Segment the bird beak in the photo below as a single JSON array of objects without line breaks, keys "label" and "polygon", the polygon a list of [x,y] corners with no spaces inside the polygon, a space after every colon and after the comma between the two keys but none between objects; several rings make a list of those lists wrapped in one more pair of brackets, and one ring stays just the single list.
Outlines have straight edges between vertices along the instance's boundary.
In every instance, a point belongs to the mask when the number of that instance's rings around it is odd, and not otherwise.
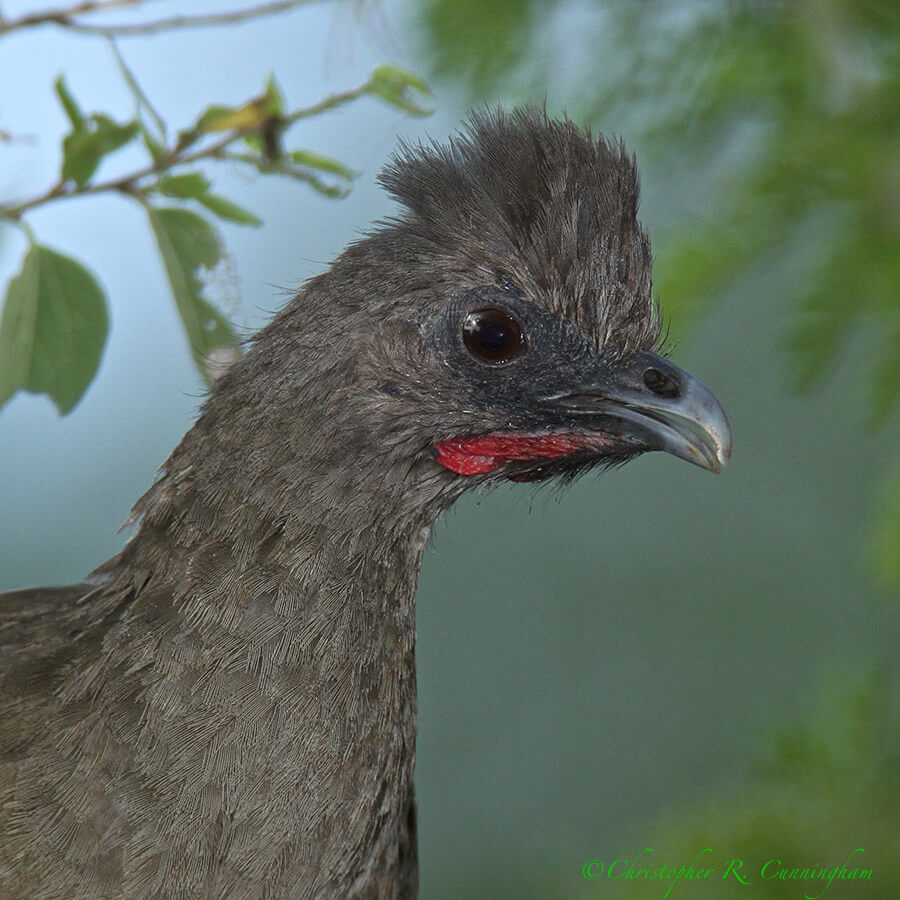
[{"label": "bird beak", "polygon": [[[697,379],[657,354],[644,352],[631,359],[626,365],[605,371],[595,382],[571,391],[548,396],[544,399],[569,417],[577,417],[579,425],[609,433],[624,435],[635,441],[645,450],[661,450],[713,472],[719,473],[728,463],[731,453],[731,430],[725,413],[715,396]],[[595,425],[590,420],[596,417],[602,420]]]}]

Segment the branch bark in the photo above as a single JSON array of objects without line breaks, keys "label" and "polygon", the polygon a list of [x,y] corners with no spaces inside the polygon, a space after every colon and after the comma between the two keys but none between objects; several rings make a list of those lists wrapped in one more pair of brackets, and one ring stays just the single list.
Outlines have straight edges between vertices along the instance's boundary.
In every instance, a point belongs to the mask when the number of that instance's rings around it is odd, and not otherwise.
[{"label": "branch bark", "polygon": [[57,10],[48,10],[0,22],[0,36],[13,30],[50,24],[59,26],[76,32],[111,37],[129,37],[153,34],[179,29],[214,27],[236,24],[283,13],[320,0],[275,0],[239,9],[218,13],[173,16],[140,23],[103,25],[80,21],[78,17],[93,13],[124,7],[135,7],[152,0],[85,0],[70,7]]},{"label": "branch bark", "polygon": [[[231,145],[256,130],[255,126],[231,131],[205,147],[188,153],[179,151],[177,146],[170,148],[169,153],[159,161],[136,170],[126,175],[93,184],[79,185],[59,181],[43,193],[17,204],[0,206],[0,218],[17,221],[29,210],[54,201],[107,192],[134,194],[142,189],[140,182],[182,166],[205,160],[221,160],[229,158],[226,152]],[[357,88],[328,97],[313,106],[298,109],[284,116],[283,122],[287,125],[355,100],[367,93],[368,87],[367,83]],[[232,155],[232,161],[253,162],[249,157]],[[273,165],[271,171],[278,171]]]},{"label": "branch bark", "polygon": [[48,24],[68,25],[73,16],[93,13],[113,9],[137,6],[149,0],[84,0],[69,7],[32,13],[13,19],[0,18],[0,36],[11,31]]}]

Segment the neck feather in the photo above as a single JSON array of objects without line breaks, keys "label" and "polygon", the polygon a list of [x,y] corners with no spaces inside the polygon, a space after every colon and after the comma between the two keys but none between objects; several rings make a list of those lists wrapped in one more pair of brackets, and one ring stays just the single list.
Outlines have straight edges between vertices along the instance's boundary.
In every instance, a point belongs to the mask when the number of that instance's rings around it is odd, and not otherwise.
[{"label": "neck feather", "polygon": [[[106,671],[134,673],[106,683],[113,703],[140,696],[138,752],[141,771],[155,773],[166,814],[160,825],[185,854],[213,854],[252,884],[290,892],[290,885],[313,885],[325,895],[413,896],[416,875],[413,785],[416,721],[414,594],[423,548],[439,505],[411,503],[399,488],[384,482],[361,484],[366,466],[350,464],[330,473],[315,465],[236,469],[229,454],[216,449],[204,415],[170,460],[164,474],[138,505],[141,527],[122,553],[98,572],[110,590],[131,598],[107,645]],[[184,787],[205,784],[210,796],[198,805],[196,790]]]}]

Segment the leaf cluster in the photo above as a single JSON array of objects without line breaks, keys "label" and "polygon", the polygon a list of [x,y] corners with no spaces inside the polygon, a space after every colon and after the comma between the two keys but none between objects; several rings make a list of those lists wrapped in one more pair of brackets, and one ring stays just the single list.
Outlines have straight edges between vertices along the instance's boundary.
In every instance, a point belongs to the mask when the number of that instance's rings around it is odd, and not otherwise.
[{"label": "leaf cluster", "polygon": [[[225,246],[214,220],[248,226],[261,226],[259,216],[213,190],[213,182],[204,168],[207,162],[226,161],[247,167],[264,176],[279,176],[303,183],[324,196],[339,199],[348,193],[356,173],[345,163],[305,148],[286,146],[291,128],[298,122],[368,95],[413,116],[428,114],[416,98],[429,90],[422,80],[391,65],[380,65],[366,82],[355,89],[328,97],[311,107],[290,111],[274,78],[270,77],[261,93],[236,106],[210,105],[198,113],[192,125],[172,136],[113,42],[111,44],[120,72],[134,99],[134,116],[123,123],[102,112],[85,113],[62,75],[55,80],[55,92],[68,120],[69,130],[63,139],[59,180],[42,194],[21,202],[0,203],[0,222],[20,226],[30,243],[19,272],[9,283],[0,323],[0,408],[19,391],[48,394],[62,414],[70,412],[84,394],[99,368],[109,329],[106,295],[94,275],[79,262],[38,242],[25,220],[29,211],[52,202],[111,191],[139,203],[146,214],[195,363],[208,384],[218,377],[240,353],[240,338],[208,292],[208,275],[225,260]],[[107,159],[128,146],[142,148],[148,162],[133,171],[99,180]]]}]

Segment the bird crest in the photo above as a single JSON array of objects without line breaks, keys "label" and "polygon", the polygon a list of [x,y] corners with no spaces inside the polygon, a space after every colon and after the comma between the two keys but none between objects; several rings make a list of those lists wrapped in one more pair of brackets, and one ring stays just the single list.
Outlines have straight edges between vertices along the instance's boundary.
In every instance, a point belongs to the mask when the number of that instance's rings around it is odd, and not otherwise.
[{"label": "bird crest", "polygon": [[528,107],[508,111],[501,109],[474,112],[449,143],[404,144],[378,177],[385,189],[406,208],[391,224],[412,231],[424,247],[442,256],[459,257],[461,265],[484,267],[490,259],[499,277],[507,274],[539,302],[591,332],[597,344],[625,355],[656,345],[661,325],[652,294],[650,241],[637,220],[639,180],[635,161],[621,140],[592,135],[568,119],[552,120],[543,109]]}]

